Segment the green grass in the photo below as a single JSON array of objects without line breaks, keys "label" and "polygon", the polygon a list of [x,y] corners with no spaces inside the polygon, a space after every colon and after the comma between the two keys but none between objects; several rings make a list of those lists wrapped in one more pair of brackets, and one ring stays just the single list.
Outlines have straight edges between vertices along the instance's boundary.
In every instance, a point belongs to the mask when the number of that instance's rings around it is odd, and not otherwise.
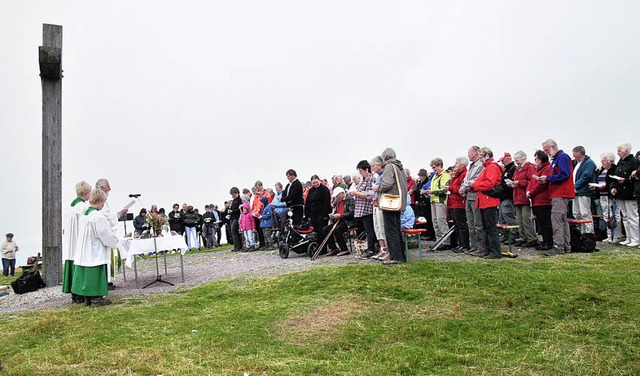
[{"label": "green grass", "polygon": [[475,259],[463,262],[414,262],[397,267],[366,263],[312,270],[283,276],[245,280],[226,280],[163,296],[118,300],[112,307],[75,307],[4,316],[0,323],[4,344],[0,358],[5,374],[102,374],[181,375],[226,374],[277,375],[304,374],[330,375],[442,374],[629,375],[640,374],[640,252],[627,250],[592,254],[572,254],[548,259],[487,261]]}]

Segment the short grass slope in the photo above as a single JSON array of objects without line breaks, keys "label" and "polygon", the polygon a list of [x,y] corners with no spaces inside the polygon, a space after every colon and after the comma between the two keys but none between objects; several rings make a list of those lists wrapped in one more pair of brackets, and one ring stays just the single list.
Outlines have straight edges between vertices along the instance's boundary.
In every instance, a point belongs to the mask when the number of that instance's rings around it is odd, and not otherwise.
[{"label": "short grass slope", "polygon": [[631,375],[640,373],[640,253],[636,250],[616,251],[612,250],[593,254],[572,254],[548,259],[487,261],[475,259],[463,262],[414,262],[397,267],[368,263],[316,269],[284,276],[245,280],[221,281],[178,293],[142,299],[119,300],[112,306],[101,308],[79,306],[2,317],[0,327],[4,343],[0,365],[5,374],[116,375],[238,375],[246,372],[252,375],[335,375],[436,374]]}]

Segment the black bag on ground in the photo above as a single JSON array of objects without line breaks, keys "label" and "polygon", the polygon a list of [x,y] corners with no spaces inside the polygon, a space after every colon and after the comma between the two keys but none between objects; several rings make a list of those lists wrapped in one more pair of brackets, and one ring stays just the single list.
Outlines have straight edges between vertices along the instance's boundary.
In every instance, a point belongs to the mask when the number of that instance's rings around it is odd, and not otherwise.
[{"label": "black bag on ground", "polygon": [[39,288],[46,287],[46,285],[41,277],[40,272],[37,270],[23,273],[18,279],[11,283],[11,286],[16,294],[22,294],[38,290]]},{"label": "black bag on ground", "polygon": [[570,233],[571,235],[571,239],[570,243],[571,247],[571,252],[580,253],[589,253],[598,251],[596,248],[596,236],[592,233],[588,233],[582,234],[579,229],[575,228],[571,228]]}]

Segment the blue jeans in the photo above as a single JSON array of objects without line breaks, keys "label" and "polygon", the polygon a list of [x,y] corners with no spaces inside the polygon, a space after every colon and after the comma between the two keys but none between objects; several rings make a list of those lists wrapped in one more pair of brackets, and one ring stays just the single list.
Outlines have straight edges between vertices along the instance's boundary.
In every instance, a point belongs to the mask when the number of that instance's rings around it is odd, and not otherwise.
[{"label": "blue jeans", "polygon": [[12,259],[2,258],[3,272],[3,276],[6,277],[10,274],[13,277],[15,273],[15,269],[16,259]]}]

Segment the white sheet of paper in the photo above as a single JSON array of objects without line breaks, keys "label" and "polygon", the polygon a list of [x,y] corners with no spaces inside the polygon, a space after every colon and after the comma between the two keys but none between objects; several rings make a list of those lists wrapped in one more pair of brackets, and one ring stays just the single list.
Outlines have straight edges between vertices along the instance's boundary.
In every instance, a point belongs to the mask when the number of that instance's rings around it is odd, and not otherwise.
[{"label": "white sheet of paper", "polygon": [[134,200],[131,201],[126,205],[125,206],[123,209],[128,209],[133,206],[136,202],[135,198]]}]

